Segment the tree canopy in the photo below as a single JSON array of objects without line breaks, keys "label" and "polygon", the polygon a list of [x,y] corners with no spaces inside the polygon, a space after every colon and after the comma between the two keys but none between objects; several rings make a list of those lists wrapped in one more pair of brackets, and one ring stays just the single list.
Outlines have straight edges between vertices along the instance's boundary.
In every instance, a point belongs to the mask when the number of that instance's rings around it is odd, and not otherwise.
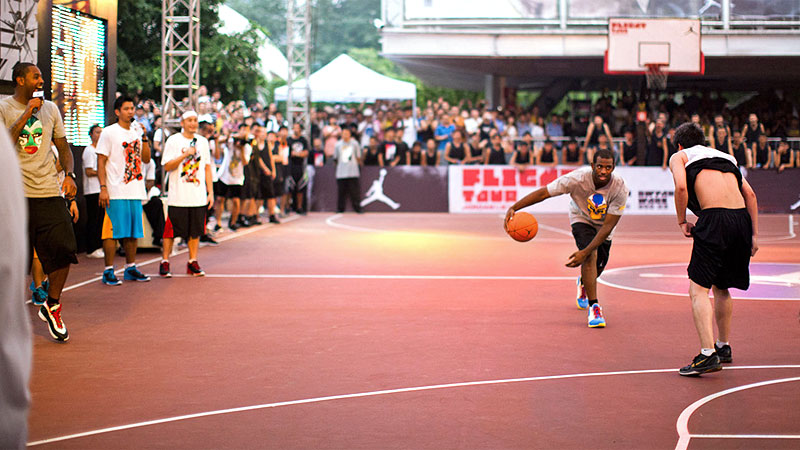
[{"label": "tree canopy", "polygon": [[[211,89],[220,88],[224,99],[255,99],[257,87],[265,84],[259,65],[257,49],[263,42],[253,30],[230,36],[218,33],[215,26],[219,21],[217,9],[222,0],[202,0],[201,4],[200,23],[200,82]],[[161,86],[161,32],[162,0],[126,0],[118,3],[118,88],[121,92],[159,99]]]}]

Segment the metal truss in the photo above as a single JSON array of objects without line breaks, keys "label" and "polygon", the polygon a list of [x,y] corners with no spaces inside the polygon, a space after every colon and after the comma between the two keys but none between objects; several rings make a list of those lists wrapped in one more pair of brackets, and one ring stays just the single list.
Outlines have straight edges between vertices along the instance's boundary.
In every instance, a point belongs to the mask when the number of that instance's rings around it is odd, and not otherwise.
[{"label": "metal truss", "polygon": [[[295,122],[300,122],[304,128],[304,134],[308,140],[310,133],[310,115],[311,93],[308,83],[310,72],[311,40],[311,0],[288,0],[287,11],[287,57],[289,65],[288,72],[287,118],[290,130]],[[306,80],[305,86],[297,86],[297,80]],[[313,143],[309,140],[309,144]]]},{"label": "metal truss", "polygon": [[200,0],[162,0],[162,78],[161,99],[163,107],[162,114],[164,126],[169,127],[178,127],[181,114],[188,109],[192,109],[195,105],[195,92],[199,89],[200,83],[199,63],[200,43]]}]

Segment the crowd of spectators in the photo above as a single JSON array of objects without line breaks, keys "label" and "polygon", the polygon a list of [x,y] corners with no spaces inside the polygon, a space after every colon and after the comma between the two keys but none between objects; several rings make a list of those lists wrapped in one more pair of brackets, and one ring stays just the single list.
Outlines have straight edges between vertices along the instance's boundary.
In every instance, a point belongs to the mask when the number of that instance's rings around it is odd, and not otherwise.
[{"label": "crowd of spectators", "polygon": [[[430,101],[413,111],[410,103],[381,101],[370,104],[317,106],[310,114],[310,131],[296,124],[291,131],[283,112],[274,104],[223,102],[219,91],[208,92],[204,86],[198,91],[196,101],[200,133],[209,140],[215,167],[213,174],[216,200],[209,224],[212,234],[226,226],[232,230],[261,223],[259,212],[265,211],[273,223],[293,212],[304,214],[308,209],[315,168],[328,164],[337,165],[338,209],[344,211],[347,196],[358,212],[358,175],[360,166],[479,164],[508,164],[524,171],[528,166],[587,165],[596,151],[607,147],[615,153],[619,165],[656,166],[666,168],[669,157],[677,151],[670,138],[679,124],[692,120],[702,126],[708,137],[708,145],[732,154],[743,169],[783,169],[800,166],[800,122],[797,104],[772,92],[752,96],[734,106],[720,92],[666,92],[658,96],[640,97],[632,92],[602,92],[593,101],[575,101],[545,116],[535,104],[528,108],[489,108],[482,102],[462,101],[455,105],[443,100]],[[159,105],[152,100],[136,98],[135,120],[145,129],[153,145],[153,167],[148,168],[151,203],[144,208],[153,223],[154,245],[159,245],[163,219],[158,197],[162,179],[161,156],[170,131],[162,127]],[[223,225],[223,210],[227,210],[228,223]],[[90,247],[97,248],[96,239],[89,239]],[[214,242],[210,234],[203,241]]]}]

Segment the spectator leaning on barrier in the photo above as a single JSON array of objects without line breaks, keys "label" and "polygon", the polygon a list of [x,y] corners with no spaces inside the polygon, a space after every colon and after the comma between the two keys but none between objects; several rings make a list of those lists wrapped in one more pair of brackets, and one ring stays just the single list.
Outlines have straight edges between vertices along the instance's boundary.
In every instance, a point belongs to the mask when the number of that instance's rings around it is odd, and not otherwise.
[{"label": "spectator leaning on barrier", "polygon": [[[67,141],[62,119],[57,106],[53,103],[34,96],[34,92],[41,92],[44,83],[40,69],[35,64],[19,62],[12,69],[12,80],[14,84],[14,95],[0,100],[0,118],[9,131],[21,170],[28,220],[29,259],[35,250],[49,281],[48,295],[39,306],[39,317],[48,324],[50,334],[55,340],[64,341],[69,339],[68,331],[61,318],[61,294],[72,264],[77,264],[77,248],[70,213],[61,195],[62,189],[67,199],[73,199],[77,192],[71,150]],[[52,143],[56,146],[61,169],[57,169],[51,150]],[[58,173],[62,170],[67,171],[63,181],[59,185]],[[14,178],[4,179],[4,183],[12,182]]]},{"label": "spectator leaning on barrier", "polygon": [[769,145],[767,136],[764,133],[758,136],[756,145],[754,146],[753,157],[755,168],[768,168],[772,167],[773,159],[773,153]]},{"label": "spectator leaning on barrier", "polygon": [[584,157],[584,152],[583,148],[579,146],[575,138],[571,138],[567,143],[567,144],[563,151],[563,164],[568,165],[582,165]]},{"label": "spectator leaning on barrier", "polygon": [[374,136],[370,138],[368,147],[363,156],[362,163],[365,166],[377,166],[384,167],[384,161],[382,152],[380,150],[377,137]]},{"label": "spectator leaning on barrier", "polygon": [[448,143],[445,150],[444,159],[450,164],[463,164],[468,155],[469,149],[469,144],[464,141],[463,133],[460,129],[456,129],[452,134],[452,142]]},{"label": "spectator leaning on barrier", "polygon": [[734,131],[731,143],[731,153],[737,161],[737,166],[741,168],[748,168],[752,167],[752,158],[751,153],[743,141],[743,137],[741,131]]},{"label": "spectator leaning on barrier", "polygon": [[524,140],[519,143],[518,149],[513,153],[509,164],[514,166],[521,172],[527,169],[533,162],[532,153],[530,150],[530,146],[529,142]]},{"label": "spectator leaning on barrier", "polygon": [[791,168],[795,167],[796,163],[794,154],[789,147],[788,142],[786,138],[782,138],[775,152],[774,161],[778,168],[778,173],[784,172],[782,171],[787,168]]},{"label": "spectator leaning on barrier", "polygon": [[632,130],[625,130],[624,135],[624,140],[621,145],[619,155],[620,165],[625,166],[631,166],[636,165],[638,157],[637,158],[638,152],[637,143],[634,138],[634,134]]},{"label": "spectator leaning on barrier", "polygon": [[559,163],[557,151],[555,149],[552,141],[548,139],[544,143],[543,147],[539,149],[534,152],[536,165],[547,166],[555,167]]},{"label": "spectator leaning on barrier", "polygon": [[441,155],[438,150],[438,145],[434,138],[429,138],[425,143],[425,150],[423,153],[422,166],[436,166],[440,165],[440,157]]}]

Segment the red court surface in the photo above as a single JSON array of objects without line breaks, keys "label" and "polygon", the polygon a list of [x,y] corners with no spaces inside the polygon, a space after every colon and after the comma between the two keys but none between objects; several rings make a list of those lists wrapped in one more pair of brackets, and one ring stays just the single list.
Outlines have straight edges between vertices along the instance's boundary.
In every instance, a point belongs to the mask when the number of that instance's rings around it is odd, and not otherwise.
[{"label": "red court surface", "polygon": [[575,281],[579,270],[563,266],[574,249],[566,215],[540,215],[540,233],[531,243],[519,244],[505,235],[498,215],[398,214],[333,215],[321,213],[225,235],[220,246],[201,248],[199,261],[209,276],[197,279],[181,276],[187,255],[172,257],[174,279],[157,278],[157,253],[140,254],[141,269],[153,277],[152,282],[109,287],[99,283],[102,261],[82,259],[70,275],[62,313],[72,336],[67,344],[54,343],[31,307],[36,336],[29,443],[37,448],[82,449],[155,448],[396,449],[667,448],[793,448],[800,448],[800,242],[796,217],[761,216],[761,249],[753,261],[753,288],[734,304],[732,345],[734,362],[720,372],[697,378],[681,378],[676,371],[700,351],[686,292],[685,270],[692,244],[680,234],[673,217],[625,216],[618,227],[599,297],[609,325],[604,329],[588,329],[586,313],[575,306]]}]

